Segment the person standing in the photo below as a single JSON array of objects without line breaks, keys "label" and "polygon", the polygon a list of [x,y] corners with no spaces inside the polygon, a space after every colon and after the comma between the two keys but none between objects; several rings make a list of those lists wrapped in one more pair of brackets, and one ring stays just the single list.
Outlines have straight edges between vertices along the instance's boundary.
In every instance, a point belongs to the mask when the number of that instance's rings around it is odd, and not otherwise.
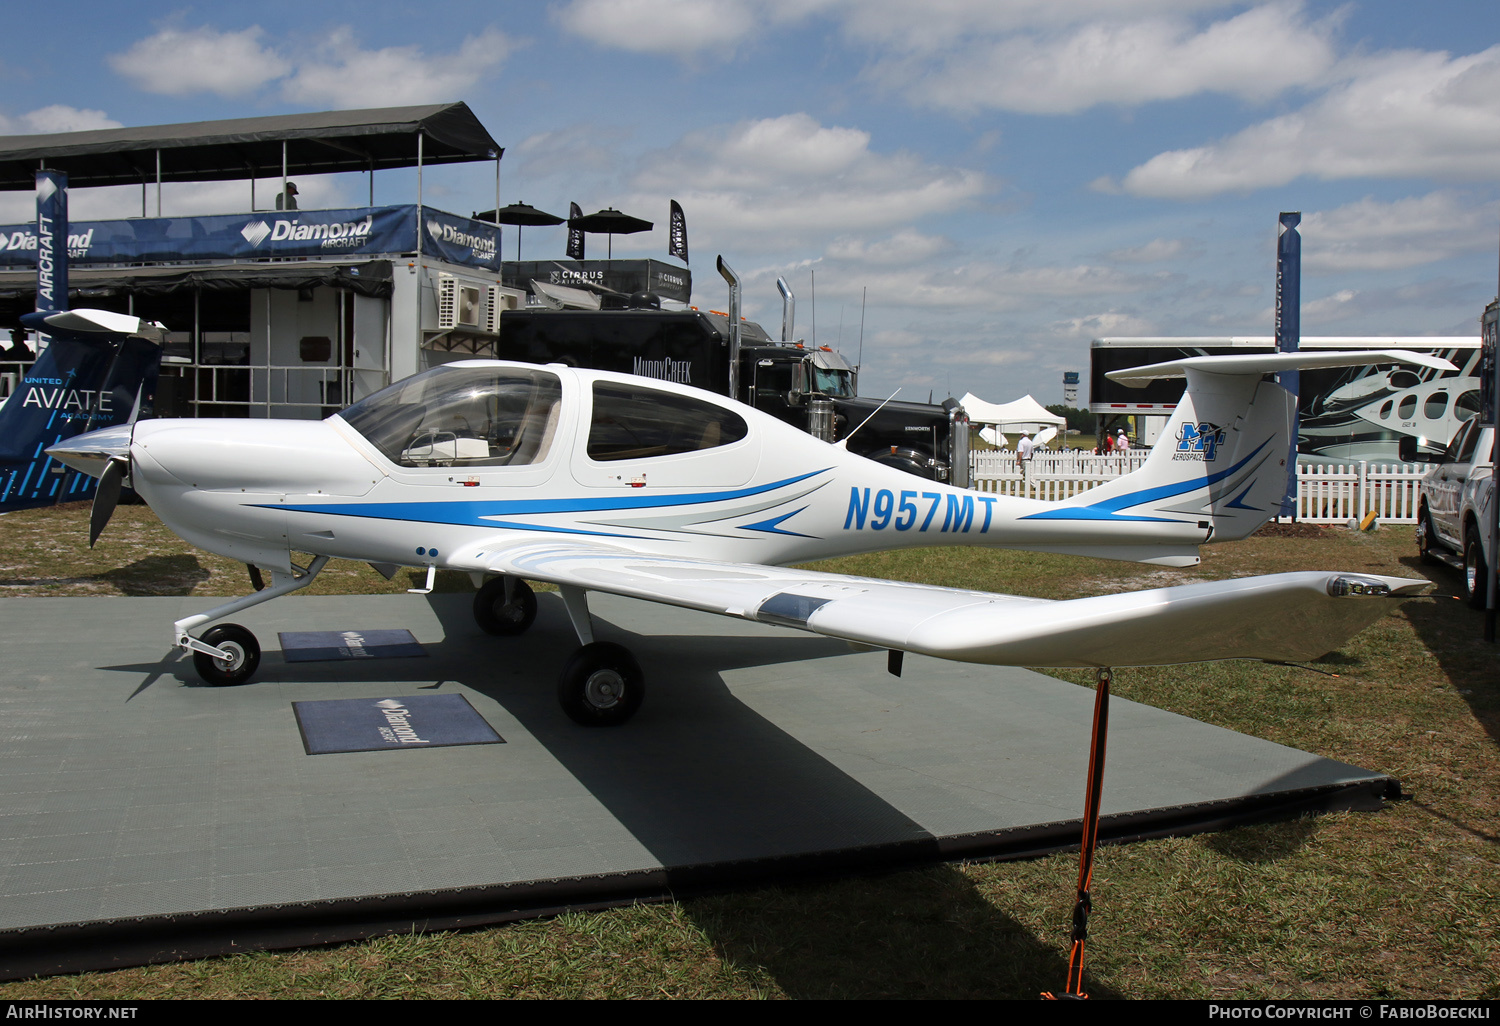
[{"label": "person standing", "polygon": [[1023,431],[1017,445],[1017,460],[1023,471],[1025,470],[1025,464],[1031,460],[1034,449],[1034,444],[1027,431]]},{"label": "person standing", "polygon": [[1120,428],[1115,440],[1115,447],[1116,451],[1122,454],[1128,453],[1131,447],[1129,440],[1123,428]]}]

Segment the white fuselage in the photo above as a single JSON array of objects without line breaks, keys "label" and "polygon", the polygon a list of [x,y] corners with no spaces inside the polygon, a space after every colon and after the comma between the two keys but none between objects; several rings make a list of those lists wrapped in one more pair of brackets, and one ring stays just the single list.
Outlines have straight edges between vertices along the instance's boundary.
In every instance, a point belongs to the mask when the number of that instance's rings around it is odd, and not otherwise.
[{"label": "white fuselage", "polygon": [[[132,484],[173,531],[200,548],[271,569],[288,569],[291,551],[388,564],[444,567],[446,555],[487,540],[533,538],[541,534],[581,535],[633,551],[772,565],[899,547],[957,544],[1036,548],[1080,546],[1099,541],[1105,529],[1112,544],[1192,547],[1207,534],[1193,519],[1131,518],[1105,526],[1093,519],[1032,519],[1058,505],[956,489],[876,464],[720,396],[678,387],[673,392],[732,409],[749,424],[744,438],[698,451],[601,461],[589,457],[592,382],[634,380],[626,376],[548,367],[561,381],[561,402],[544,456],[522,466],[466,466],[436,458],[427,466],[402,466],[338,416],[320,422],[260,420],[156,420],[136,424],[130,446]],[[430,433],[419,443],[432,452]]]}]

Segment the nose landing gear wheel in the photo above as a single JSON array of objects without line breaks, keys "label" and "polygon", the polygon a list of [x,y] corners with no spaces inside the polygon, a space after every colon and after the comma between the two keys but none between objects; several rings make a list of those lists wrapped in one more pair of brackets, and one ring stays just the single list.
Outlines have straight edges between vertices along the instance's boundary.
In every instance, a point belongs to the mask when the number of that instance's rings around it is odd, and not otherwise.
[{"label": "nose landing gear wheel", "polygon": [[526,631],[535,619],[537,611],[537,602],[534,592],[524,580],[514,579],[511,601],[507,602],[505,593],[506,577],[499,577],[487,581],[479,590],[474,599],[473,614],[478,626],[487,633],[494,635],[517,635]]},{"label": "nose landing gear wheel", "polygon": [[225,660],[197,651],[193,653],[194,667],[205,683],[215,686],[237,685],[247,681],[258,667],[261,654],[260,646],[253,633],[237,624],[222,624],[209,629],[201,637],[202,642],[231,652],[231,659]]},{"label": "nose landing gear wheel", "polygon": [[559,681],[559,699],[564,710],[571,719],[584,726],[612,726],[624,723],[636,713],[643,699],[643,675],[633,656],[622,645],[606,642],[596,642],[579,648],[566,665]]}]

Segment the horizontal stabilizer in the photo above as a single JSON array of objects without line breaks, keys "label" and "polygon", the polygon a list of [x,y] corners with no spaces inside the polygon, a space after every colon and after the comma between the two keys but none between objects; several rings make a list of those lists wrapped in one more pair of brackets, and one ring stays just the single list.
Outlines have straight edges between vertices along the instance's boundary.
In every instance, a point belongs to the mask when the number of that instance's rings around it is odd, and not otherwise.
[{"label": "horizontal stabilizer", "polygon": [[23,314],[20,319],[26,327],[43,332],[65,332],[79,334],[101,334],[132,335],[140,333],[145,329],[160,327],[135,316],[97,309],[75,309],[50,312],[39,312]]},{"label": "horizontal stabilizer", "polygon": [[1186,377],[1189,370],[1228,375],[1261,375],[1283,371],[1354,366],[1369,366],[1387,363],[1406,363],[1438,370],[1457,370],[1456,366],[1444,359],[1413,351],[1392,349],[1326,352],[1262,353],[1191,357],[1144,366],[1107,372],[1108,378],[1131,387],[1142,387],[1158,379]]}]

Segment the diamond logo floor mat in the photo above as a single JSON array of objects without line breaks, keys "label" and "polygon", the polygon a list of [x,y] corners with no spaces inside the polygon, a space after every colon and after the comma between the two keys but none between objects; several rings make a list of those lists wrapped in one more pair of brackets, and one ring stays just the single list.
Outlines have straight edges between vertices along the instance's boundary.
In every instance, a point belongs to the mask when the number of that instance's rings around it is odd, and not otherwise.
[{"label": "diamond logo floor mat", "polygon": [[380,629],[310,632],[280,632],[278,636],[287,662],[301,662],[372,658],[400,658],[425,656],[426,652],[407,629]]},{"label": "diamond logo floor mat", "polygon": [[301,701],[292,703],[307,754],[321,754],[505,743],[463,696],[456,693],[392,698],[372,698]]}]

